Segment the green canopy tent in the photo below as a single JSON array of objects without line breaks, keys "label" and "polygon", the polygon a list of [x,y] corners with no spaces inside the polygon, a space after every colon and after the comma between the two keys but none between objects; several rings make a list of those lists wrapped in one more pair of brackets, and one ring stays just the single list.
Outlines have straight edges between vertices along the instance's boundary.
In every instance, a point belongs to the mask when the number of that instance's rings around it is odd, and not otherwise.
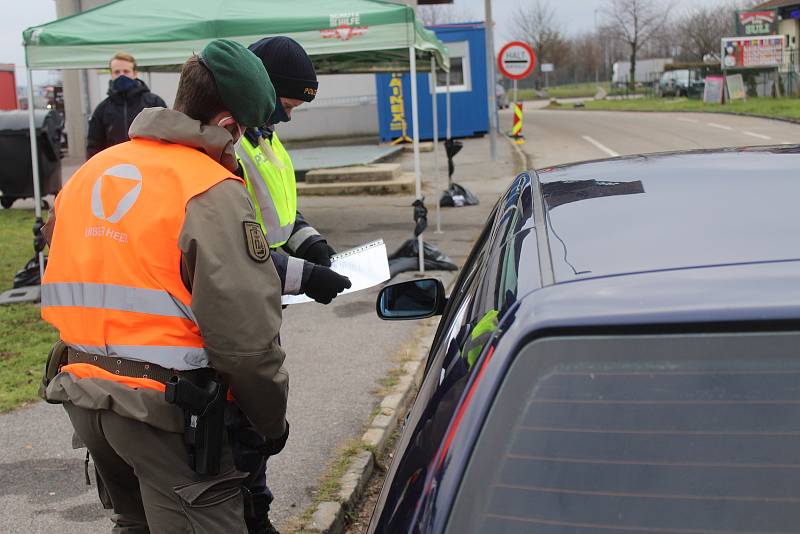
[{"label": "green canopy tent", "polygon": [[[143,70],[176,68],[213,38],[228,38],[246,45],[272,35],[286,35],[298,41],[310,55],[320,73],[360,73],[411,70],[412,123],[417,199],[422,197],[420,164],[416,68],[429,66],[434,75],[437,67],[450,71],[446,46],[416,20],[414,10],[408,6],[380,0],[306,0],[301,3],[275,0],[117,0],[94,9],[25,30],[23,36],[26,57],[29,102],[33,102],[31,70],[47,69],[106,68],[110,57],[120,49],[132,53]],[[36,217],[41,220],[41,207],[32,106],[29,106]],[[420,270],[424,270],[422,239],[420,235]]]}]

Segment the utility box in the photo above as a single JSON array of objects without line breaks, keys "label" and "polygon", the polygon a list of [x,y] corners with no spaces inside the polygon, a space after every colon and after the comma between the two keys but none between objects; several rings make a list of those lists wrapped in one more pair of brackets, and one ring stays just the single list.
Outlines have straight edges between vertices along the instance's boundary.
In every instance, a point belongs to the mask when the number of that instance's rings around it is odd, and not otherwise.
[{"label": "utility box", "polygon": [[[451,115],[451,129],[453,137],[468,137],[485,134],[489,131],[489,122],[486,63],[485,28],[484,23],[464,23],[431,26],[427,27],[447,46],[451,64],[450,81]],[[412,136],[412,123],[410,74],[406,72],[376,75],[376,84],[380,139],[384,143],[405,136],[410,140]],[[430,71],[417,70],[418,111],[420,123],[420,140],[433,140],[433,95]],[[438,69],[436,88],[439,140],[446,137],[446,73]]]},{"label": "utility box", "polygon": [[[0,159],[3,163],[0,167],[0,204],[4,208],[9,208],[19,198],[34,197],[28,111],[1,111],[0,116]],[[34,118],[37,140],[38,158],[41,192],[42,196],[57,193],[61,187],[61,156],[60,143],[63,126],[61,116],[54,110],[34,110]]]},{"label": "utility box", "polygon": [[15,66],[12,64],[0,64],[0,110],[14,110],[18,109],[17,94],[15,74]]}]

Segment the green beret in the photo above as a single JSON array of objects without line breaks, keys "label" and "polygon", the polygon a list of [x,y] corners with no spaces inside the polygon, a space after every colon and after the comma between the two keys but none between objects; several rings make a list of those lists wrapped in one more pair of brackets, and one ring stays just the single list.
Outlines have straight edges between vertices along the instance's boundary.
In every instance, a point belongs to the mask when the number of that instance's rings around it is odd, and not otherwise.
[{"label": "green beret", "polygon": [[236,121],[243,127],[261,127],[267,123],[275,108],[276,96],[274,88],[261,60],[245,47],[236,42],[226,39],[217,39],[209,43],[200,54],[201,61],[213,75],[221,99]]}]

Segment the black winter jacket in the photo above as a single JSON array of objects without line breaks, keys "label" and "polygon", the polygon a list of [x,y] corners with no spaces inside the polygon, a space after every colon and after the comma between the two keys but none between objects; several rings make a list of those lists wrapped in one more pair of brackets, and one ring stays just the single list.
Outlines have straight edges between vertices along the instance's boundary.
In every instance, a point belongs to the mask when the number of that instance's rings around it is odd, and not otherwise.
[{"label": "black winter jacket", "polygon": [[137,79],[137,86],[124,93],[120,93],[109,86],[108,97],[99,104],[90,118],[87,140],[87,159],[106,148],[129,140],[128,129],[133,120],[144,108],[153,107],[167,107],[163,99],[151,92],[144,82]]}]

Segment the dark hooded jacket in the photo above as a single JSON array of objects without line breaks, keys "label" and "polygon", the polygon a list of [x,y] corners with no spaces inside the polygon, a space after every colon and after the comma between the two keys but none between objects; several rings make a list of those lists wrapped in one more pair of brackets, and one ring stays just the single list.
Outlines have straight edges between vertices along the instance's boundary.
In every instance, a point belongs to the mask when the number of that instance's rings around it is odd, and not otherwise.
[{"label": "dark hooded jacket", "polygon": [[163,99],[151,92],[144,82],[137,79],[137,85],[124,93],[117,91],[110,84],[108,92],[108,97],[99,104],[90,118],[87,140],[87,160],[99,152],[109,147],[129,140],[128,131],[133,120],[144,108],[155,107],[167,107]]}]

